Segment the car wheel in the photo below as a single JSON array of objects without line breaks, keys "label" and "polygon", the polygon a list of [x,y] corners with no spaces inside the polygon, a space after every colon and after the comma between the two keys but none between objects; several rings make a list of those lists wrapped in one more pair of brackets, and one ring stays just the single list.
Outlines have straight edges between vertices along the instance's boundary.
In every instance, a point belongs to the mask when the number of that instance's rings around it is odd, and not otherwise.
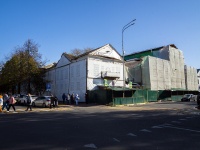
[{"label": "car wheel", "polygon": [[33,101],[32,106],[35,107],[35,103]]},{"label": "car wheel", "polygon": [[43,102],[42,107],[46,107],[46,104],[44,103]]}]

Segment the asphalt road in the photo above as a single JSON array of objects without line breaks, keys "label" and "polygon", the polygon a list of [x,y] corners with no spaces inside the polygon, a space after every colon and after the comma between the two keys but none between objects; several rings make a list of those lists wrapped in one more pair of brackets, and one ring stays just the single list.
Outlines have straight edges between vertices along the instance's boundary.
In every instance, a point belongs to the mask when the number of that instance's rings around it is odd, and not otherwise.
[{"label": "asphalt road", "polygon": [[56,109],[42,108],[34,108],[32,112],[25,112],[24,106],[17,106],[17,113],[10,112],[0,114],[0,128],[1,132],[0,141],[0,150],[34,150],[36,149],[41,150],[90,150],[94,149],[135,150],[178,150],[176,149],[195,150],[200,149],[200,110],[196,109],[196,102],[162,102],[160,103],[153,103],[142,105],[126,106],[114,107],[98,105],[65,106],[63,105]]}]

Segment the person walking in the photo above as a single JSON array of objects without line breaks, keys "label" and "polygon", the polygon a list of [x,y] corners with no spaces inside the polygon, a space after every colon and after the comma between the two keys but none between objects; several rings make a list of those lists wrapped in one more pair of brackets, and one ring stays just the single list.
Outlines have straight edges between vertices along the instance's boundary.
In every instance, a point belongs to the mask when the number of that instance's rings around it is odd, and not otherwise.
[{"label": "person walking", "polygon": [[15,98],[10,94],[10,96],[8,100],[9,101],[9,105],[7,111],[8,112],[9,112],[11,105],[14,111],[15,113],[16,111],[15,106],[14,106],[16,102]]},{"label": "person walking", "polygon": [[71,104],[71,100],[70,95],[68,92],[67,99],[67,104],[70,105]]},{"label": "person walking", "polygon": [[2,112],[6,106],[6,111],[8,109],[9,101],[8,102],[9,98],[7,94],[4,94],[3,97],[3,103]]},{"label": "person walking", "polygon": [[55,95],[54,98],[54,107],[58,107],[58,99]]},{"label": "person walking", "polygon": [[32,110],[32,104],[33,100],[30,93],[29,93],[27,97],[27,109],[24,111],[28,111],[29,108],[31,112]]},{"label": "person walking", "polygon": [[62,96],[63,101],[63,105],[65,103],[66,95],[64,92]]},{"label": "person walking", "polygon": [[4,96],[0,95],[0,112],[2,112],[3,99],[3,97]]},{"label": "person walking", "polygon": [[74,98],[74,93],[72,93],[70,97],[70,100],[72,104],[76,103],[74,102],[75,96]]},{"label": "person walking", "polygon": [[52,107],[57,107],[57,97],[55,95],[54,97],[52,93],[51,96],[50,110]]},{"label": "person walking", "polygon": [[85,95],[85,99],[87,105],[88,103],[88,93],[86,91]]},{"label": "person walking", "polygon": [[78,102],[80,98],[79,98],[78,94],[76,94],[75,99],[76,105],[78,105]]}]

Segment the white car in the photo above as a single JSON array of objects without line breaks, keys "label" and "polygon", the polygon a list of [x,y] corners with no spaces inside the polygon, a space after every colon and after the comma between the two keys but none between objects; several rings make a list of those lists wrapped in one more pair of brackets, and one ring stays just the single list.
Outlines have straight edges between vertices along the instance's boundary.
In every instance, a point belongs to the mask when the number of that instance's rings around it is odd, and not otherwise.
[{"label": "white car", "polygon": [[185,94],[181,100],[182,102],[187,101],[195,101],[195,96],[192,94]]},{"label": "white car", "polygon": [[[17,100],[18,103],[21,104],[25,104],[23,105],[27,104],[27,95],[20,95],[18,99]],[[31,95],[33,101],[39,96],[33,95]]]},{"label": "white car", "polygon": [[27,95],[21,95],[17,98],[16,99],[19,104],[25,104],[27,100]]},{"label": "white car", "polygon": [[32,106],[35,106],[33,107],[38,106],[46,107],[50,106],[51,102],[51,96],[41,96],[37,98],[32,102]]}]

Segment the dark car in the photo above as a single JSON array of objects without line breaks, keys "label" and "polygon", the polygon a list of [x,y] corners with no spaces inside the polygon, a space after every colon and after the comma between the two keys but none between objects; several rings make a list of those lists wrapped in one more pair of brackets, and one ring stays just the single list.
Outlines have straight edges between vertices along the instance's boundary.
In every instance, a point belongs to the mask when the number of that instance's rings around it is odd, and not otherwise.
[{"label": "dark car", "polygon": [[182,102],[186,101],[190,101],[194,100],[194,95],[192,94],[185,94],[181,100]]}]

